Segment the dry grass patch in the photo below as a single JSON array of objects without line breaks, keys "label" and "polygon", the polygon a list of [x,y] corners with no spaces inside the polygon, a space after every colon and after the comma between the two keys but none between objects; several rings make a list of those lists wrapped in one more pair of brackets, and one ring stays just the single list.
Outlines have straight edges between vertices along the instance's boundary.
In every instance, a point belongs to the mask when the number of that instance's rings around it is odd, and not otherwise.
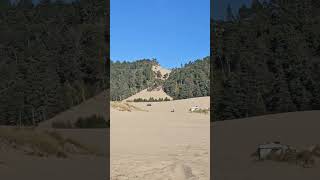
[{"label": "dry grass patch", "polygon": [[[294,163],[304,168],[307,168],[314,167],[316,163],[316,158],[319,158],[320,149],[320,145],[313,145],[313,146],[299,150],[290,146],[286,149],[273,149],[269,152],[261,159],[257,159],[255,160],[261,161],[266,160],[270,160],[278,162],[283,162]],[[259,157],[259,150],[258,150],[250,155],[253,157]]]},{"label": "dry grass patch", "polygon": [[194,113],[208,114],[209,113],[209,109],[198,109],[196,110],[192,110],[194,111],[189,110],[189,112]]},{"label": "dry grass patch", "polygon": [[135,106],[129,103],[117,102],[111,102],[111,107],[120,111],[129,111],[127,112],[136,111],[141,111],[148,112],[148,111],[141,108]]},{"label": "dry grass patch", "polygon": [[83,155],[96,154],[92,148],[86,146],[74,140],[62,137],[60,134],[54,131],[41,131],[34,128],[0,128],[0,138],[1,146],[5,148],[10,148],[26,154],[31,155],[42,157],[54,156],[61,158],[66,158],[72,155]]}]

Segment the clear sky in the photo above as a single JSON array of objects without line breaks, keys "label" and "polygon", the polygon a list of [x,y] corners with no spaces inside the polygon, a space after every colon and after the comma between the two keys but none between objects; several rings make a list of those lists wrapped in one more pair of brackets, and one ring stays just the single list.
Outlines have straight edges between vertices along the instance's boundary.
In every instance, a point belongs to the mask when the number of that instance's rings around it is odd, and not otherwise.
[{"label": "clear sky", "polygon": [[218,19],[221,20],[225,19],[228,3],[232,7],[233,11],[237,12],[240,7],[244,4],[247,5],[248,8],[252,1],[253,0],[210,0],[214,3],[211,3],[211,7],[212,11],[211,12],[211,17],[212,15],[214,19]]},{"label": "clear sky", "polygon": [[146,58],[155,58],[159,61],[161,65],[168,68],[177,67],[191,60],[195,60],[210,55],[210,0],[111,0],[110,13],[111,22],[110,23],[110,50],[112,60],[124,60],[128,61]]}]

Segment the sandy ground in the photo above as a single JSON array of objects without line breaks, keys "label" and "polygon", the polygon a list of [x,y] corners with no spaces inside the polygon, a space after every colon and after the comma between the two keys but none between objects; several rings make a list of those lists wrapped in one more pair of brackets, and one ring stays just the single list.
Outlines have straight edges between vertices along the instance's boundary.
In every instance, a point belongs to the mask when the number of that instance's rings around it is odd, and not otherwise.
[{"label": "sandy ground", "polygon": [[[180,100],[167,102],[153,102],[151,107],[145,105],[149,103],[130,103],[136,106],[148,110],[148,112],[135,111],[129,112],[120,112],[111,108],[111,132],[110,130],[111,146],[110,154],[111,156],[111,180],[118,180],[126,179],[135,180],[195,180],[209,180],[209,127],[209,114],[188,113],[188,109],[192,106],[197,105],[204,108],[209,107],[209,97],[203,97],[184,100]],[[176,112],[170,112],[173,107]]]},{"label": "sandy ground", "polygon": [[1,178],[8,180],[21,180],[25,179],[40,180],[68,180],[73,179],[82,180],[86,180],[90,179],[95,180],[107,180],[108,175],[106,169],[107,165],[106,164],[107,160],[103,158],[89,158],[85,157],[81,158],[64,160],[53,158],[46,158],[46,159],[28,156],[15,153],[1,152],[0,159],[4,162],[0,164],[0,170]]},{"label": "sandy ground", "polygon": [[312,168],[302,168],[293,164],[289,164],[285,162],[274,162],[270,161],[260,162],[253,162],[249,155],[255,150],[258,144],[270,141],[280,141],[281,143],[291,145],[298,148],[303,148],[315,144],[320,144],[320,133],[319,129],[320,123],[319,119],[320,115],[320,111],[310,111],[308,112],[298,112],[278,114],[257,117],[238,120],[219,122],[214,123],[212,127],[212,153],[211,157],[212,163],[212,178],[215,180],[284,180],[300,180],[304,179],[309,180],[316,180],[320,179],[320,162],[317,158],[316,167]]},{"label": "sandy ground", "polygon": [[[100,156],[79,156],[69,157],[66,159],[51,157],[46,158],[34,156],[26,155],[24,153],[12,150],[5,149],[0,149],[0,173],[1,179],[10,180],[39,180],[69,180],[73,179],[80,180],[105,180],[109,179],[109,159],[105,156],[108,151],[109,147],[107,147],[107,130],[89,129],[91,130],[58,130],[65,137],[71,138],[83,144],[93,147],[105,155]],[[41,128],[36,130],[42,130]]]}]

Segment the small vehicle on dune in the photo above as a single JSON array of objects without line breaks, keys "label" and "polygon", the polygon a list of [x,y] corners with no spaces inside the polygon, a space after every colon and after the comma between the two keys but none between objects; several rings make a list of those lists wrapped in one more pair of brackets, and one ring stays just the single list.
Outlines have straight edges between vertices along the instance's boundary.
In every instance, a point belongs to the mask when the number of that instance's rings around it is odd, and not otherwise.
[{"label": "small vehicle on dune", "polygon": [[195,111],[199,110],[201,109],[197,106],[193,106],[195,107],[192,107],[188,110],[192,112]]}]

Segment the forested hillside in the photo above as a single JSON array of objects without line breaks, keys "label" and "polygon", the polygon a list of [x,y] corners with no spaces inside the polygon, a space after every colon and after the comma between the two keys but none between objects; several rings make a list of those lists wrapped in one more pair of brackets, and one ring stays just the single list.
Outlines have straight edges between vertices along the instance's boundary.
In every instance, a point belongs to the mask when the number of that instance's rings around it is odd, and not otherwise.
[{"label": "forested hillside", "polygon": [[109,54],[107,45],[109,30],[106,25],[109,18],[106,0],[80,0],[70,4],[66,4],[61,1],[50,2],[49,0],[43,0],[37,5],[33,5],[31,0],[24,0],[14,5],[10,4],[8,0],[1,0],[0,7],[0,124],[19,123],[26,125],[39,121],[46,120],[67,109],[78,104],[95,95],[107,88],[107,78],[109,73],[106,64]]},{"label": "forested hillside", "polygon": [[210,69],[210,58],[206,56],[206,58],[194,61],[184,65],[184,67],[174,69],[170,74],[169,78],[165,81],[163,86],[164,90],[167,94],[175,99],[183,99],[195,97],[210,96],[210,81],[209,77]]},{"label": "forested hillside", "polygon": [[110,86],[111,100],[122,100],[146,88],[154,86],[155,83],[160,84],[160,80],[156,79],[156,75],[152,68],[153,65],[157,65],[159,63],[155,59],[151,60],[147,59],[139,60],[132,62],[111,62],[110,71],[111,69],[110,80]]},{"label": "forested hillside", "polygon": [[157,78],[157,72],[152,70],[152,66],[159,65],[159,64],[154,58],[153,60],[145,59],[132,62],[111,62],[111,78],[110,82],[111,90],[111,94],[112,100],[121,100],[125,99],[130,96],[135,94],[144,89],[152,89],[159,86],[163,86],[164,91],[170,96],[176,99],[180,99],[204,96],[209,96],[209,70],[210,66],[209,57],[191,62],[190,62],[182,67],[174,69],[166,80]]},{"label": "forested hillside", "polygon": [[212,21],[211,43],[213,97],[213,116],[215,121],[239,118],[274,113],[320,109],[320,5],[319,1],[310,0],[296,1],[270,0],[270,2],[254,0],[251,7],[244,7],[240,8],[239,13],[234,15],[229,8],[226,21]]}]

